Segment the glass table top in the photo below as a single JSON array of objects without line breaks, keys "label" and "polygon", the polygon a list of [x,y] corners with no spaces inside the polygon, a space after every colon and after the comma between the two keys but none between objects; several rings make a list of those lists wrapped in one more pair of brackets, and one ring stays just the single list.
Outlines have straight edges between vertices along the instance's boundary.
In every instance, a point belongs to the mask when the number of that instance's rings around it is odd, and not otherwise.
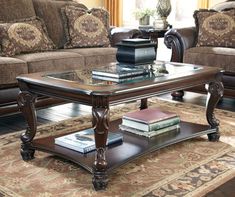
[{"label": "glass table top", "polygon": [[[165,77],[171,76],[178,75],[182,76],[187,75],[203,68],[203,67],[195,65],[187,64],[181,64],[157,61],[152,64],[132,66],[132,65],[117,63],[118,62],[108,64],[102,67],[98,68],[94,68],[74,70],[54,73],[50,73],[43,76],[43,77],[50,78],[58,80],[70,81],[88,85],[96,86],[120,84],[125,84],[136,83],[141,82],[147,80],[163,80],[167,78]],[[119,70],[123,70],[126,72],[134,72],[131,70],[144,70],[144,73],[131,76],[117,77],[118,76],[113,77],[101,75],[94,75],[94,70],[99,71],[99,69],[103,71],[108,68],[107,72],[110,72],[111,69],[113,73],[121,72]]]}]

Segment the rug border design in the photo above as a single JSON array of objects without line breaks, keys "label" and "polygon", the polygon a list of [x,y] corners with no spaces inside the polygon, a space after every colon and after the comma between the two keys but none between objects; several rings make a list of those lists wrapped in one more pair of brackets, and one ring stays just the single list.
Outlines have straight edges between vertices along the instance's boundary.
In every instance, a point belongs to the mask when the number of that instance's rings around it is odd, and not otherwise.
[{"label": "rug border design", "polygon": [[[185,170],[182,170],[182,171],[164,179],[165,180],[160,181],[157,183],[149,187],[144,190],[133,195],[132,196],[132,197],[143,196],[158,188],[159,188],[163,185],[165,185],[169,182],[177,179],[181,176],[189,172],[198,167],[208,163],[214,160],[215,159],[220,157],[230,152],[235,151],[235,149],[234,147],[230,147],[225,150],[212,156],[205,160],[197,164],[193,165]],[[231,169],[220,175],[214,179],[215,180],[210,181],[210,185],[204,185],[203,185],[192,192],[188,193],[190,194],[185,195],[185,197],[196,196],[200,196],[200,193],[202,193],[201,189],[202,190],[209,192],[221,185],[232,178],[235,177],[235,169]],[[219,178],[229,174],[231,173],[233,174],[223,181],[218,182],[218,180]],[[211,187],[212,185],[216,185],[216,186],[210,189],[208,189],[209,186]]]}]

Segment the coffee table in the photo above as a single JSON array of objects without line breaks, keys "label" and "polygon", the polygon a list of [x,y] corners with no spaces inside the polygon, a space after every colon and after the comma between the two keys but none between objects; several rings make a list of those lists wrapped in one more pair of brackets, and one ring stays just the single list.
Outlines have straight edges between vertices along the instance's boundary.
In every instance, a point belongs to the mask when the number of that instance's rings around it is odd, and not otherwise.
[{"label": "coffee table", "polygon": [[[223,94],[223,86],[221,82],[221,72],[219,68],[213,67],[205,67],[194,65],[178,63],[155,62],[155,64],[147,67],[152,71],[148,79],[131,80],[119,84],[115,82],[97,80],[93,80],[91,76],[91,70],[85,69],[70,71],[27,74],[16,77],[19,83],[20,91],[18,98],[18,105],[28,123],[28,127],[21,137],[21,153],[23,160],[29,160],[33,159],[35,150],[45,151],[70,160],[78,164],[93,174],[92,182],[96,190],[105,189],[108,182],[108,173],[115,168],[137,157],[181,141],[207,134],[209,141],[215,141],[219,140],[220,135],[218,127],[219,123],[214,114],[214,109],[217,103]],[[119,130],[118,125],[121,124],[121,119],[110,122],[110,105],[114,105],[130,101],[141,100],[140,109],[144,109],[148,107],[147,99],[154,96],[199,85],[206,84],[208,92],[208,96],[206,108],[206,117],[209,125],[204,125],[181,121],[180,126],[180,132],[172,133],[156,136],[151,138],[147,138]],[[37,120],[34,104],[38,94],[63,99],[67,101],[76,102],[87,105],[92,106],[93,125],[95,132],[96,151],[83,154],[54,144],[54,139],[61,135],[47,137],[38,139],[34,139],[37,129]],[[123,143],[118,145],[113,145],[106,147],[107,135],[109,131],[118,131],[123,133],[124,139]],[[156,76],[156,72],[164,68],[170,73],[163,76]]]}]

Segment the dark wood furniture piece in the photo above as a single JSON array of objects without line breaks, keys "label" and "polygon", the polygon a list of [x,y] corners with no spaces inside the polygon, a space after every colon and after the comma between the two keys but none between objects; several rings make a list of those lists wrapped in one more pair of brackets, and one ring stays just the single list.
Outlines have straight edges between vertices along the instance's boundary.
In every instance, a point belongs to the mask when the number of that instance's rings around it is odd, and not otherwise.
[{"label": "dark wood furniture piece", "polygon": [[[17,77],[21,91],[18,97],[18,104],[28,123],[28,128],[21,137],[21,153],[23,160],[29,160],[33,159],[35,150],[45,151],[62,157],[70,160],[80,165],[93,174],[92,182],[96,190],[105,189],[108,182],[108,178],[107,174],[113,169],[139,156],[184,140],[207,134],[210,141],[217,141],[220,136],[218,128],[219,123],[214,114],[214,109],[218,101],[223,96],[223,86],[220,80],[220,68],[204,67],[186,64],[174,64],[161,62],[157,62],[150,68],[152,72],[148,79],[131,81],[118,84],[114,82],[92,80],[91,74],[91,70],[80,70],[57,73],[42,73],[28,74]],[[148,107],[147,98],[164,93],[191,87],[200,84],[207,84],[208,98],[206,109],[206,117],[209,125],[196,124],[182,121],[180,124],[180,132],[171,132],[150,138],[150,139],[126,132],[118,129],[121,119],[111,122],[109,120],[109,106],[130,101],[141,100],[140,110]],[[63,99],[69,101],[78,102],[87,105],[92,106],[93,125],[95,132],[96,151],[84,154],[53,144],[56,136],[52,136],[39,139],[34,139],[37,129],[37,118],[34,105],[37,95],[44,95]],[[123,133],[124,139],[123,143],[105,147],[108,131],[118,131]],[[155,77],[154,73],[160,67],[165,67],[169,73],[164,76],[159,77]]]},{"label": "dark wood furniture piece", "polygon": [[[152,42],[156,44],[156,48],[157,50],[158,42],[158,38],[164,38],[165,33],[170,29],[156,29],[152,28],[154,29],[140,29],[141,33],[142,33],[142,37],[146,39],[150,39]],[[171,29],[171,26],[170,27]]]}]

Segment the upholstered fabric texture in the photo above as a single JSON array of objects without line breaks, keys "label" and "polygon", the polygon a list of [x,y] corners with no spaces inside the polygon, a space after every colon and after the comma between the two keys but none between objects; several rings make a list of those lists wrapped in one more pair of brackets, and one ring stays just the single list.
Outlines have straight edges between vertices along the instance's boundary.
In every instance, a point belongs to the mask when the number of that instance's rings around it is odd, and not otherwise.
[{"label": "upholstered fabric texture", "polygon": [[198,31],[197,46],[205,46],[224,47],[228,47],[235,48],[235,9],[231,9],[227,11],[218,12],[214,10],[203,10],[195,11],[194,15],[197,31]]},{"label": "upholstered fabric texture", "polygon": [[235,51],[233,48],[217,47],[192,47],[194,48],[187,49],[184,54],[184,57],[183,62],[187,63],[203,65],[210,66],[218,67],[222,68],[228,72],[235,72]]},{"label": "upholstered fabric texture", "polygon": [[27,64],[25,61],[19,59],[8,57],[0,57],[0,83],[1,85],[16,84],[17,82],[16,77],[21,74],[24,74],[28,73],[28,69]]},{"label": "upholstered fabric texture", "polygon": [[17,54],[24,53],[42,51],[46,51],[54,49],[54,45],[47,35],[46,30],[43,25],[43,24],[40,20],[36,19],[31,19],[33,20],[26,20],[21,22],[11,23],[1,23],[0,26],[0,34],[1,50],[2,56],[13,56]]},{"label": "upholstered fabric texture", "polygon": [[107,47],[99,48],[95,47],[93,48],[81,48],[67,49],[63,49],[63,51],[77,53],[81,55],[85,58],[85,63],[86,67],[91,67],[96,68],[94,67],[102,66],[107,63],[114,62],[116,61],[116,56],[117,48]]},{"label": "upholstered fabric texture", "polygon": [[32,1],[33,0],[0,0],[0,22],[10,22],[16,20],[28,18],[37,16],[35,14],[35,12],[34,7]]},{"label": "upholstered fabric texture", "polygon": [[81,4],[71,1],[59,1],[39,0],[33,0],[34,5],[37,16],[38,16],[44,20],[48,33],[49,36],[58,48],[63,48],[65,44],[67,41],[64,28],[62,16],[61,12],[61,8],[67,5],[71,5],[85,9],[87,9],[85,5]]},{"label": "upholstered fabric texture", "polygon": [[66,6],[66,7],[62,9],[62,13],[64,16],[65,24],[65,28],[68,30],[67,35],[68,42],[66,43],[65,48],[82,47],[94,47],[99,46],[106,47],[110,45],[108,30],[109,28],[109,14],[106,10],[99,8],[94,8],[88,11],[88,10],[83,9],[72,6]]},{"label": "upholstered fabric texture", "polygon": [[53,51],[44,53],[36,53],[24,54],[16,56],[15,57],[24,61],[27,62],[28,68],[28,72],[31,73],[39,72],[52,71],[60,71],[78,69],[81,67],[84,67],[84,57],[80,55],[75,53],[65,52],[57,50]]}]

